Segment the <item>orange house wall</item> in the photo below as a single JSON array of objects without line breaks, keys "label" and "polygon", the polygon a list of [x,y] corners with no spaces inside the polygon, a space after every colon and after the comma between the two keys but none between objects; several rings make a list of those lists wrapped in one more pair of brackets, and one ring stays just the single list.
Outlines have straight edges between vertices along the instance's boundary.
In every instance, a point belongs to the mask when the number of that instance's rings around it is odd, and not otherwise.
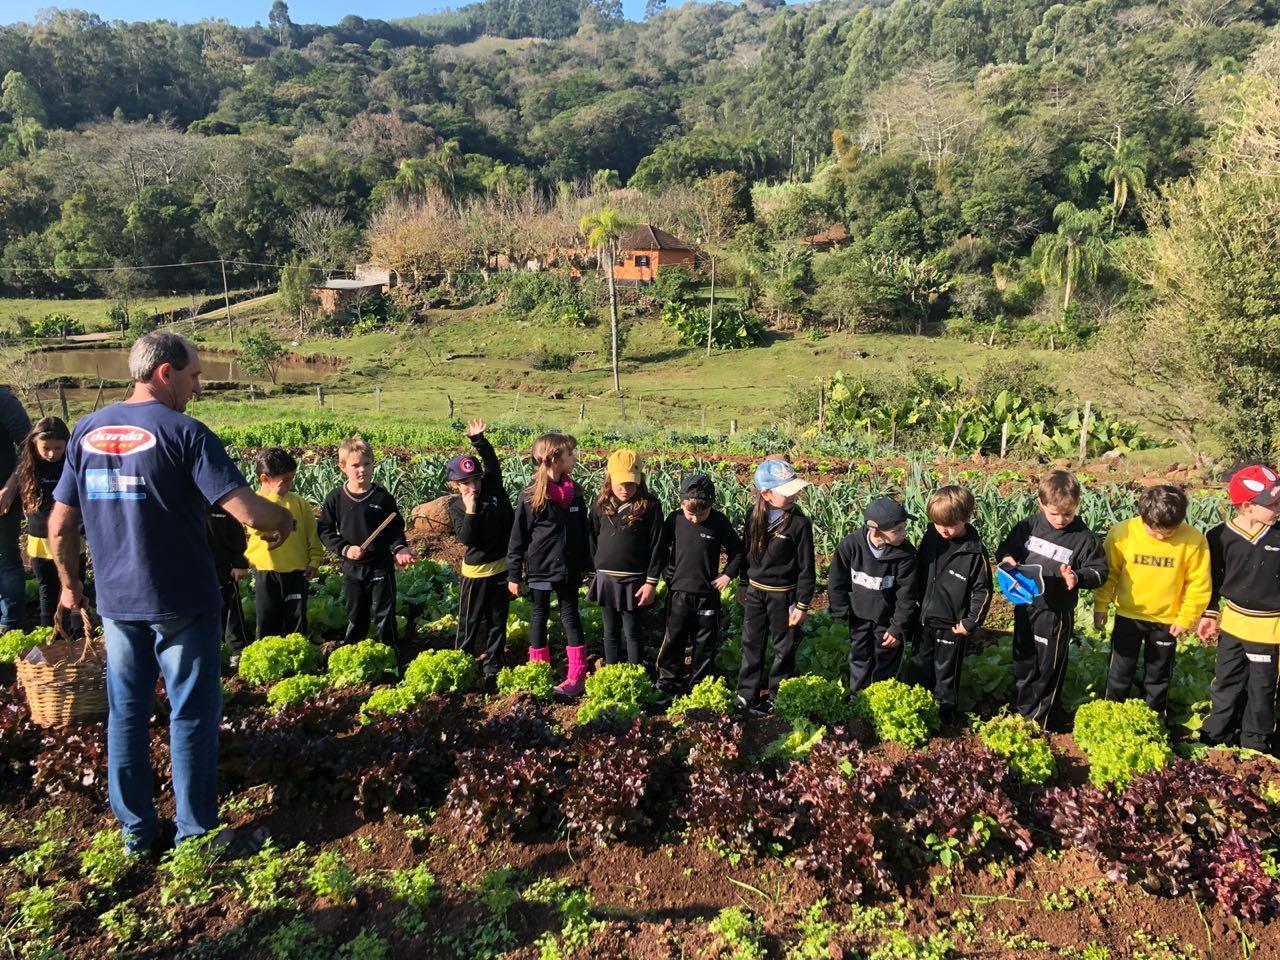
[{"label": "orange house wall", "polygon": [[[692,251],[665,250],[652,251],[640,250],[623,251],[625,259],[615,267],[615,278],[620,281],[635,283],[650,282],[654,280],[661,267],[683,267],[692,269],[695,257]],[[636,266],[635,256],[649,257],[649,266],[645,267]]]}]

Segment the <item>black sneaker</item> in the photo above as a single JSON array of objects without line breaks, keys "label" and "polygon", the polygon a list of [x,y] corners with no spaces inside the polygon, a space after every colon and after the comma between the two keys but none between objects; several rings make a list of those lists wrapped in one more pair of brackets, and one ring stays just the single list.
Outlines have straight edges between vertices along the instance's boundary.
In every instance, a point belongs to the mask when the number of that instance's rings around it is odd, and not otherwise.
[{"label": "black sneaker", "polygon": [[750,711],[751,705],[741,696],[739,695],[734,697],[733,706],[733,712],[742,715],[747,715]]},{"label": "black sneaker", "polygon": [[480,685],[480,692],[487,694],[493,694],[497,692],[497,679],[496,674],[486,674],[483,678]]},{"label": "black sneaker", "polygon": [[773,710],[772,700],[767,698],[761,698],[750,705],[747,710],[748,716],[759,718],[767,717],[772,714]]}]

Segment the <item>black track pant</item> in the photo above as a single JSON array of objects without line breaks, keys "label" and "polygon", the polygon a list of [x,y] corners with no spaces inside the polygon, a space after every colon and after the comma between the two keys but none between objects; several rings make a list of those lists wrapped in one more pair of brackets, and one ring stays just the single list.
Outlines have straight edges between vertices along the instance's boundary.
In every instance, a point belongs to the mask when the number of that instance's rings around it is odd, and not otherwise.
[{"label": "black track pant", "polygon": [[1147,704],[1163,718],[1166,714],[1168,695],[1176,650],[1176,640],[1170,633],[1168,624],[1142,621],[1116,616],[1111,642],[1112,649],[1107,682],[1106,700],[1117,701],[1128,699],[1130,689],[1134,682],[1140,656],[1144,663],[1144,675],[1138,690]]},{"label": "black track pant", "polygon": [[896,677],[901,667],[905,638],[899,637],[899,643],[891,647],[882,646],[887,628],[857,617],[851,614],[849,621],[850,636],[849,667],[849,693],[857,693],[872,683]]},{"label": "black track pant", "polygon": [[625,640],[627,661],[631,664],[643,663],[644,657],[642,634],[643,610],[619,610],[612,607],[601,605],[603,642],[606,665],[620,663],[620,640]]},{"label": "black track pant", "polygon": [[489,577],[465,577],[460,578],[458,626],[455,647],[481,659],[485,676],[495,676],[501,667],[504,654],[510,598],[507,574],[503,572]]},{"label": "black track pant", "polygon": [[1014,708],[1022,716],[1044,727],[1060,697],[1065,678],[1074,620],[1074,611],[1055,611],[1038,604],[1019,605],[1014,608],[1013,669],[1015,684]]},{"label": "black track pant", "polygon": [[[677,591],[670,591],[667,599],[665,636],[657,656],[658,683],[664,693],[677,694],[686,692],[712,672],[719,645],[721,600],[719,594],[696,594]],[[685,650],[692,644],[692,658],[687,681],[685,677]]]},{"label": "black track pant", "polygon": [[1240,731],[1239,746],[1264,752],[1270,749],[1276,721],[1277,674],[1280,669],[1280,646],[1246,641],[1224,632],[1219,635],[1215,672],[1212,690],[1212,710],[1201,731],[1202,740],[1215,744],[1229,743],[1238,727]]},{"label": "black track pant", "polygon": [[239,654],[248,642],[246,626],[239,594],[238,583],[232,578],[220,584],[222,637],[224,642],[234,654]]},{"label": "black track pant", "polygon": [[531,616],[529,636],[529,646],[536,649],[546,647],[548,642],[548,627],[552,594],[558,598],[561,623],[565,633],[567,646],[584,646],[585,642],[581,621],[577,584],[564,581],[553,582],[551,590],[530,589],[531,607]]},{"label": "black track pant", "polygon": [[[54,625],[61,593],[61,580],[54,560],[45,558],[30,558],[31,568],[37,582],[40,626],[49,627]],[[80,618],[73,613],[64,615],[63,625],[69,637],[82,636],[83,630]],[[83,554],[79,557],[79,575],[83,583],[86,571],[86,560]]]},{"label": "black track pant", "polygon": [[367,639],[371,618],[376,625],[376,640],[394,648],[397,644],[397,631],[395,615],[396,601],[396,583],[393,563],[389,559],[383,563],[366,565],[349,564],[344,568],[343,579],[344,597],[348,622],[344,643],[352,643]]},{"label": "black track pant", "polygon": [[[742,660],[739,674],[737,695],[749,702],[755,700],[764,689],[774,694],[780,682],[793,676],[800,629],[788,627],[789,609],[795,601],[795,591],[767,591],[748,585],[744,598],[744,617],[742,631]],[[774,654],[771,672],[765,669],[766,640],[772,643]]]},{"label": "black track pant", "polygon": [[307,614],[308,589],[305,571],[278,572],[274,571],[254,571],[256,631],[259,639],[266,636],[284,636],[295,632],[306,636],[308,631]]},{"label": "black track pant", "polygon": [[967,637],[954,632],[952,626],[933,626],[922,624],[917,627],[908,669],[908,682],[924,687],[933,693],[944,713],[953,713],[958,710],[961,670],[966,651]]},{"label": "black track pant", "polygon": [[[53,626],[61,591],[61,581],[55,563],[52,559],[31,558],[31,568],[37,582],[39,606],[39,621],[41,626]],[[83,559],[81,575],[83,578]]]}]

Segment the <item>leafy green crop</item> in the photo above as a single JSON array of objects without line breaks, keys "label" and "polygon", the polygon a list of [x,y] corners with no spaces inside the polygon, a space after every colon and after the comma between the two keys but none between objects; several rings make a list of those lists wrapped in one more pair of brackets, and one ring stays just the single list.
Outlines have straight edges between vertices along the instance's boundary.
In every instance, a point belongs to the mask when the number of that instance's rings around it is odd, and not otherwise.
[{"label": "leafy green crop", "polygon": [[433,650],[419,654],[405,670],[403,686],[423,696],[445,693],[465,692],[474,686],[478,673],[476,662],[470,654],[459,650]]},{"label": "leafy green crop", "polygon": [[1163,768],[1173,756],[1163,722],[1159,716],[1142,701],[1134,699],[1122,702],[1098,700],[1081,707],[1075,714],[1074,736],[1077,744],[1090,762],[1090,780],[1097,786],[1114,785],[1116,789],[1124,789],[1135,774]]},{"label": "leafy green crop", "polygon": [[364,640],[338,648],[329,656],[328,667],[329,682],[337,688],[367,683],[377,683],[387,674],[396,672],[397,666],[395,650],[385,644],[372,640]]},{"label": "leafy green crop", "polygon": [[584,700],[579,710],[577,719],[579,724],[587,723],[603,716],[609,716],[619,719],[629,719],[638,716],[644,707],[653,701],[655,694],[652,683],[644,666],[637,664],[615,664],[602,667],[587,679]]},{"label": "leafy green crop", "polygon": [[307,884],[316,895],[337,902],[346,902],[354,900],[358,884],[358,878],[343,856],[337,850],[328,850],[319,854],[306,877]]},{"label": "leafy green crop", "polygon": [[257,685],[270,684],[297,674],[318,672],[321,660],[320,646],[313,644],[300,634],[295,633],[282,637],[266,637],[246,646],[242,652],[238,672],[240,677],[249,683]]},{"label": "leafy green crop", "polygon": [[551,699],[554,693],[554,685],[551,667],[549,663],[538,661],[532,661],[512,667],[504,667],[498,673],[496,682],[498,694],[505,696],[520,692],[528,693],[538,700],[547,701]]},{"label": "leafy green crop", "polygon": [[939,706],[932,694],[923,688],[891,679],[872,684],[857,694],[853,703],[853,712],[870,723],[878,738],[911,747],[922,746],[940,727]]},{"label": "leafy green crop", "polygon": [[389,715],[403,712],[421,701],[424,696],[417,691],[404,685],[375,690],[360,707],[360,723],[365,724],[371,722],[376,714]]},{"label": "leafy green crop", "polygon": [[837,682],[816,676],[807,675],[783,680],[779,685],[774,701],[774,711],[776,715],[794,724],[799,721],[811,721],[826,725],[835,725],[847,720],[851,712],[842,688]]},{"label": "leafy green crop", "polygon": [[28,632],[20,630],[11,630],[4,633],[0,638],[0,663],[13,663],[33,647],[46,643],[51,639],[53,631],[52,627],[38,627]]},{"label": "leafy green crop", "polygon": [[1000,714],[987,721],[974,724],[974,731],[986,746],[1006,759],[1012,769],[1016,771],[1025,783],[1044,784],[1056,774],[1056,763],[1052,750],[1035,722],[1015,714]]},{"label": "leafy green crop", "polygon": [[679,717],[691,710],[702,710],[724,715],[731,711],[734,694],[722,676],[707,676],[700,681],[686,694],[673,699],[667,711],[669,717]]},{"label": "leafy green crop", "polygon": [[304,674],[285,678],[272,686],[267,693],[267,702],[278,709],[298,704],[318,696],[330,687],[330,679],[323,676]]}]

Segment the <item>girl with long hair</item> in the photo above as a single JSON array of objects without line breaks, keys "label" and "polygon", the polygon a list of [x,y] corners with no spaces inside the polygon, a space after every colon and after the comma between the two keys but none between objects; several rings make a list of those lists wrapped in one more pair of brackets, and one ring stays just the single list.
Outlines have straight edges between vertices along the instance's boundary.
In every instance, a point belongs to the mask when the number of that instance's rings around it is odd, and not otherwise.
[{"label": "girl with long hair", "polygon": [[41,625],[50,627],[54,624],[61,588],[59,575],[48,542],[48,520],[53,504],[53,492],[62,474],[70,431],[62,419],[51,416],[37,421],[23,440],[18,467],[18,488],[27,522],[27,553],[37,582]]},{"label": "girl with long hair", "polygon": [[507,564],[508,588],[513,598],[520,595],[522,579],[528,586],[532,606],[529,639],[529,660],[549,662],[548,627],[552,594],[558,598],[560,618],[566,637],[568,667],[566,680],[557,687],[558,696],[573,700],[582,694],[587,671],[586,650],[578,602],[578,588],[591,565],[587,510],[582,492],[570,475],[576,462],[576,440],[570,435],[551,433],[536,438],[530,454],[536,470],[533,482],[520,493],[508,547]]}]

